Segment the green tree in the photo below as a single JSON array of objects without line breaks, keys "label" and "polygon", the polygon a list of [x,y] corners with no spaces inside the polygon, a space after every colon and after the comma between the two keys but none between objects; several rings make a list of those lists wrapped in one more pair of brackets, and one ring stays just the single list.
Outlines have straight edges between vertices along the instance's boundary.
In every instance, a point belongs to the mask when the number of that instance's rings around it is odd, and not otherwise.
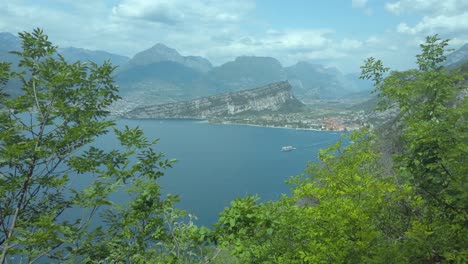
[{"label": "green tree", "polygon": [[293,195],[289,197],[285,196],[278,201],[257,204],[252,197],[237,200],[221,214],[215,233],[222,247],[236,257],[233,263],[301,263],[346,262],[355,263],[368,262],[377,258],[386,263],[399,263],[406,260],[403,256],[396,258],[399,244],[392,242],[406,231],[400,206],[403,203],[410,203],[406,196],[410,188],[398,185],[394,177],[386,177],[379,162],[380,155],[374,145],[375,137],[369,132],[362,132],[350,136],[357,143],[344,147],[338,143],[320,153],[321,164],[310,164],[306,171],[308,177],[295,177],[290,181],[297,186],[293,190]]},{"label": "green tree", "polygon": [[[418,69],[390,73],[380,60],[370,58],[362,68],[362,78],[372,79],[381,98],[380,109],[396,109],[398,114],[391,124],[385,126],[394,134],[390,139],[376,133],[382,129],[352,133],[349,139],[355,143],[344,147],[340,142],[319,153],[320,162],[308,164],[305,177],[296,177],[289,181],[295,185],[292,196],[281,198],[278,202],[258,203],[257,199],[250,197],[236,200],[221,214],[214,233],[221,248],[231,254],[230,263],[439,263],[443,262],[468,263],[467,238],[467,220],[466,157],[467,105],[465,100],[467,71],[449,71],[440,66],[443,61],[447,41],[431,35],[422,46],[422,52],[417,57]],[[381,145],[392,144],[398,146],[389,153]]]},{"label": "green tree", "polygon": [[[0,100],[0,234],[0,243],[2,251],[0,263],[4,262],[8,254],[15,255],[28,254],[27,261],[33,261],[56,250],[62,244],[71,239],[72,234],[85,227],[88,219],[84,219],[79,224],[57,219],[68,209],[75,206],[74,197],[66,194],[65,189],[74,168],[68,164],[70,157],[81,147],[91,142],[98,136],[104,134],[113,122],[105,119],[107,113],[106,108],[118,98],[116,94],[117,88],[112,82],[111,74],[114,69],[108,62],[101,66],[94,64],[87,65],[82,63],[67,64],[62,57],[54,58],[55,49],[40,29],[30,33],[25,32],[19,34],[22,40],[22,51],[12,52],[20,57],[19,65],[21,72],[9,72],[7,67],[2,67],[2,79],[15,78],[21,80],[21,95],[14,98],[2,96]],[[93,195],[96,207],[103,203],[105,195]]]},{"label": "green tree", "polygon": [[466,185],[467,143],[466,132],[468,128],[466,124],[467,105],[465,97],[467,87],[466,83],[467,71],[448,70],[440,65],[444,60],[448,40],[442,40],[436,35],[427,37],[425,43],[421,45],[422,53],[416,56],[418,69],[401,72],[392,72],[384,79],[382,74],[389,69],[383,67],[381,61],[370,58],[363,67],[363,78],[373,78],[379,96],[384,99],[380,105],[382,110],[398,107],[399,112],[393,131],[398,133],[397,142],[400,146],[399,151],[394,157],[396,171],[401,181],[412,185],[415,195],[421,196],[421,208],[414,216],[413,229],[406,232],[408,246],[413,248],[411,261],[426,261],[435,262],[445,260],[468,262],[466,246],[468,234],[466,229],[467,217],[468,191]]},{"label": "green tree", "polygon": [[[21,95],[12,98],[0,92],[0,264],[10,261],[32,263],[39,260],[51,262],[127,262],[140,263],[153,259],[162,262],[181,262],[187,260],[201,260],[202,256],[197,255],[208,231],[194,226],[191,220],[186,220],[186,213],[173,208],[177,196],[162,197],[157,181],[173,163],[154,150],[155,141],[149,141],[139,128],[118,130],[106,109],[118,98],[118,87],[114,84],[112,75],[115,68],[108,61],[101,65],[78,62],[70,64],[56,53],[56,49],[39,28],[31,32],[18,33],[22,41],[22,51],[12,52],[20,57],[19,72],[10,72],[9,63],[0,63],[0,84],[4,85],[10,78],[21,81]],[[92,145],[95,139],[105,135],[109,137],[115,135],[116,149],[105,151]],[[116,192],[128,195],[130,202],[126,204],[114,204],[109,196]],[[101,219],[96,222],[99,212]]]}]

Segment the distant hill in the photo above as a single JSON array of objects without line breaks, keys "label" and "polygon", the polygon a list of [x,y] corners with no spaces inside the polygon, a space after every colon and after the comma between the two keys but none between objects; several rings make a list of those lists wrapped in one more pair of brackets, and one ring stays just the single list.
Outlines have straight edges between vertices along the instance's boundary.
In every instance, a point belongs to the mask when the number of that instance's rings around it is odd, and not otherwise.
[{"label": "distant hill", "polygon": [[298,62],[298,63],[289,67],[285,68],[287,74],[287,78],[293,86],[295,91],[299,98],[312,98],[316,99],[321,98],[335,98],[343,92],[343,87],[345,82],[344,77],[336,72],[321,65],[313,64],[306,62]]},{"label": "distant hill", "polygon": [[[126,63],[131,59],[128,57],[111,53],[104,51],[98,51],[72,47],[68,47],[64,48],[58,48],[58,53],[62,55],[67,61],[71,62],[80,61],[84,62],[88,61],[92,61],[96,63],[101,64],[106,60],[110,60],[112,64],[117,66],[122,65]],[[7,32],[0,32],[0,61],[10,62],[16,64],[19,60],[17,56],[8,52],[15,51],[21,51],[21,45],[19,37]]]},{"label": "distant hill", "polygon": [[360,73],[349,73],[344,76],[347,81],[347,84],[351,86],[349,88],[348,90],[353,92],[351,93],[363,93],[361,92],[369,93],[374,87],[372,82],[368,80],[366,80],[360,79]]},{"label": "distant hill", "polygon": [[[19,62],[18,56],[10,53],[12,51],[17,51],[21,49],[20,41],[18,37],[10,33],[6,32],[0,32],[0,61],[7,62],[11,63],[12,70],[16,71],[19,70],[17,66]],[[11,79],[4,88],[3,92],[12,96],[18,96],[20,93],[19,89],[20,85],[20,81],[17,79]]]},{"label": "distant hill", "polygon": [[443,66],[450,68],[455,68],[467,62],[468,62],[468,42],[461,47],[453,52],[447,55],[445,62],[444,61]]},{"label": "distant hill", "polygon": [[[110,53],[103,51],[96,51],[79,48],[69,47],[65,48],[59,48],[58,53],[62,55],[68,62],[74,62],[78,60],[84,62],[91,61],[101,65],[105,60],[109,60],[113,65],[118,66],[122,65],[128,62],[129,58],[128,57]],[[21,49],[20,39],[19,37],[7,32],[0,32],[0,61],[4,61],[12,64],[12,70],[18,70],[17,65],[19,61],[19,56],[9,53],[12,51],[20,51]],[[5,92],[13,96],[19,95],[19,90],[20,84],[19,80],[11,79],[5,87]]]},{"label": "distant hill", "polygon": [[19,61],[16,55],[11,54],[8,52],[12,51],[16,51],[21,49],[19,38],[12,34],[7,32],[0,32],[0,61],[11,62],[15,62]]},{"label": "distant hill", "polygon": [[207,87],[198,84],[202,78],[203,74],[191,68],[176,62],[168,61],[162,61],[156,63],[145,65],[135,66],[118,73],[115,80],[120,87],[121,95],[133,101],[137,101],[142,105],[151,104],[155,102],[160,103],[164,103],[192,99],[200,96],[204,96],[214,94],[214,92],[209,92]]},{"label": "distant hill", "polygon": [[296,64],[285,68],[288,81],[292,84],[294,91],[298,98],[309,99],[331,99],[343,97],[360,92],[369,92],[372,88],[372,83],[368,81],[359,79],[359,74],[349,74],[345,75],[335,68],[327,68],[322,65],[309,63],[310,62],[299,62]]},{"label": "distant hill", "polygon": [[216,92],[226,92],[257,87],[271,83],[286,80],[286,74],[280,62],[274,58],[268,57],[245,56],[241,56],[232,61],[226,63],[214,68],[206,74],[205,79],[212,85],[216,86]]},{"label": "distant hill", "polygon": [[196,79],[200,78],[201,74],[197,71],[191,68],[179,63],[170,61],[160,61],[162,62],[151,63],[153,64],[142,65],[136,66],[124,71],[120,72],[117,77],[116,80],[120,83],[131,85],[142,81],[154,79],[160,80],[166,82],[170,82],[179,85],[188,85],[192,83]]},{"label": "distant hill", "polygon": [[83,61],[81,62],[91,61],[98,64],[102,64],[104,61],[108,60],[115,66],[120,66],[126,64],[131,58],[124,56],[110,53],[103,51],[88,50],[86,49],[71,47],[66,48],[59,48],[58,53],[62,55],[68,62]]}]

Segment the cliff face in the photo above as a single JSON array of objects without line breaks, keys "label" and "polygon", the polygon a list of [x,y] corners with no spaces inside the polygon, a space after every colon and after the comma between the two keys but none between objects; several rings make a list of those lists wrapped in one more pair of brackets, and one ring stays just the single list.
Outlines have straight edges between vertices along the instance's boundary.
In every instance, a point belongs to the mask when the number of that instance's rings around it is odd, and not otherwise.
[{"label": "cliff face", "polygon": [[291,85],[284,81],[267,85],[259,88],[230,93],[206,97],[189,101],[142,107],[136,108],[126,113],[123,117],[130,118],[137,118],[141,119],[148,118],[205,118],[241,114],[245,112],[273,111],[284,110],[286,111],[300,108],[303,104],[295,98],[291,91]]}]

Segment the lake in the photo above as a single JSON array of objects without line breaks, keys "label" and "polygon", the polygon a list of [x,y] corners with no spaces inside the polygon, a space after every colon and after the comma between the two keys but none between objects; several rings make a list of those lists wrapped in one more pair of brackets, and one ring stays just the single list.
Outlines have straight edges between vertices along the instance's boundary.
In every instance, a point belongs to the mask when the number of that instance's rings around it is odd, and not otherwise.
[{"label": "lake", "polygon": [[[198,217],[197,224],[209,226],[215,223],[220,212],[233,200],[237,197],[256,194],[263,200],[278,199],[282,194],[290,192],[290,188],[284,181],[293,176],[303,173],[308,161],[316,161],[318,149],[326,147],[340,138],[340,133],[334,132],[300,130],[234,125],[211,124],[199,121],[181,120],[119,120],[117,123],[119,127],[129,126],[142,128],[149,139],[159,138],[160,142],[156,146],[156,150],[164,152],[168,159],[176,158],[178,161],[172,169],[168,169],[160,181],[163,193],[179,194],[181,201],[177,207],[187,210]],[[98,145],[112,146],[113,136],[96,141]],[[282,152],[281,147],[289,145],[295,146],[296,150],[289,152]]]}]

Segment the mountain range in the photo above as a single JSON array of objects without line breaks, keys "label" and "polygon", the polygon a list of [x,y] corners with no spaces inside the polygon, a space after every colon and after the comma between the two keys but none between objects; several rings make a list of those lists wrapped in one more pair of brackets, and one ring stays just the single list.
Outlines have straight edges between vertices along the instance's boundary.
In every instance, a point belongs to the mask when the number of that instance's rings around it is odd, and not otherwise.
[{"label": "mountain range", "polygon": [[371,83],[359,80],[358,74],[351,74],[345,75],[335,68],[328,68],[321,65],[304,62],[299,62],[293,66],[283,67],[277,59],[270,57],[246,56],[239,56],[234,60],[215,67],[206,59],[200,57],[180,55],[176,50],[159,43],[148,49],[136,54],[128,63],[122,66],[118,72],[116,80],[121,87],[121,91],[124,97],[147,104],[175,102],[211,95],[254,88],[276,82],[288,80],[292,84],[294,94],[301,100],[305,102],[321,98],[333,98],[342,97],[353,93],[371,90]]},{"label": "mountain range", "polygon": [[[271,83],[288,80],[291,85],[293,92],[298,99],[306,103],[318,99],[334,99],[363,93],[372,89],[372,83],[358,79],[359,74],[344,74],[335,68],[312,63],[307,61],[301,61],[291,66],[285,67],[276,59],[271,57],[242,56],[218,66],[213,66],[210,61],[205,58],[197,56],[184,56],[174,49],[159,43],[146,50],[139,52],[131,58],[103,51],[95,51],[73,47],[59,48],[58,52],[68,61],[92,61],[100,64],[106,59],[118,67],[115,78],[117,83],[120,87],[121,94],[126,100],[137,102],[142,105],[151,105],[157,103],[175,102],[223,93],[249,89],[266,85]],[[18,63],[18,58],[7,52],[20,49],[20,42],[19,38],[9,33],[0,33],[0,61]],[[468,60],[468,44],[447,56],[446,66],[451,65],[458,65]],[[19,86],[13,81],[6,86],[6,92],[15,95],[15,87]]]}]

